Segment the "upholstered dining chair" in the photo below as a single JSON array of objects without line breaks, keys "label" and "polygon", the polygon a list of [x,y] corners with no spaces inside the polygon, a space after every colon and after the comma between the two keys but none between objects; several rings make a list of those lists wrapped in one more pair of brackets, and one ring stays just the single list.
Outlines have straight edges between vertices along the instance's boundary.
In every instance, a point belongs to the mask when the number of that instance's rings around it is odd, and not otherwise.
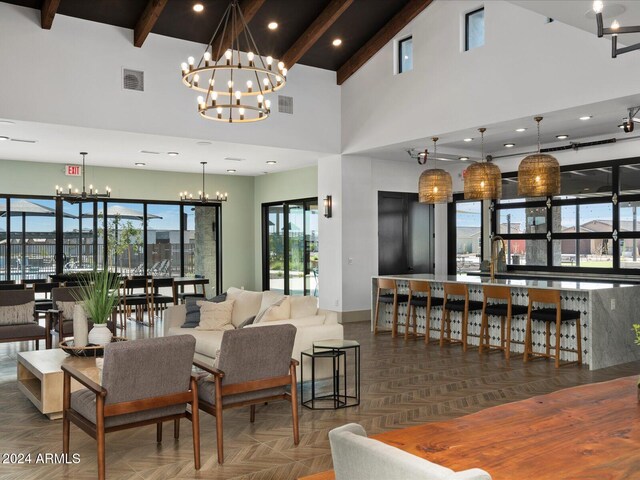
[{"label": "upholstered dining chair", "polygon": [[209,377],[200,379],[198,389],[200,409],[216,417],[216,430],[218,463],[223,464],[223,410],[236,407],[250,406],[250,421],[255,422],[255,405],[281,399],[287,400],[291,403],[293,426],[294,445],[298,445],[299,441],[296,368],[299,362],[291,358],[297,329],[292,325],[277,325],[224,331],[219,354],[217,358],[217,367],[213,368],[198,361],[193,362],[196,366],[210,373]]},{"label": "upholstered dining chair", "polygon": [[[102,379],[99,384],[78,370],[64,363],[61,367],[64,373],[63,390],[63,453],[69,454],[70,432],[70,422],[74,423],[97,441],[98,475],[99,480],[105,479],[105,434],[114,431],[153,424],[157,425],[157,443],[162,442],[162,422],[174,421],[174,437],[178,439],[180,418],[186,417],[192,421],[192,427],[195,469],[200,470],[200,454],[197,379],[191,375],[193,357],[195,350],[195,337],[188,335],[175,336],[114,343],[105,346]],[[87,387],[71,393],[71,377]],[[187,411],[187,404],[191,404],[191,412]]]}]

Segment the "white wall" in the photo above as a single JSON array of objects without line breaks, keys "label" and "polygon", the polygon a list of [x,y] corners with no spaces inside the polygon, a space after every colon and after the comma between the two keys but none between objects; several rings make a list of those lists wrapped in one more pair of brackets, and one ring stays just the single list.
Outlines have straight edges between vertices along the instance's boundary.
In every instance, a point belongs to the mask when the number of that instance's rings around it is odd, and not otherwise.
[{"label": "white wall", "polygon": [[464,14],[482,5],[480,1],[436,0],[395,38],[413,34],[414,70],[400,75],[393,74],[394,41],[390,42],[342,86],[342,136],[343,154],[359,153],[363,150],[435,135],[442,137],[447,133],[592,103],[637,94],[640,65],[637,55],[627,54],[614,59],[610,59],[610,44],[594,35],[559,22],[546,23],[545,17],[504,1],[485,1],[486,37],[484,46],[467,52],[463,51],[463,26]]},{"label": "white wall", "polygon": [[[280,93],[294,98],[294,115],[281,114],[277,112],[277,96],[270,96],[276,107],[269,121],[241,126],[205,121],[197,114],[196,103],[197,93],[182,85],[179,65],[190,56],[199,57],[204,51],[203,45],[154,34],[149,35],[142,48],[134,48],[131,30],[57,14],[51,31],[40,29],[40,10],[0,3],[0,114],[4,118],[114,130],[282,147],[331,153],[340,152],[340,90],[335,81],[335,72],[299,65],[291,69],[286,87]],[[145,71],[145,92],[124,91],[121,87],[122,67]]]},{"label": "white wall", "polygon": [[[343,239],[342,226],[344,207],[342,188],[342,158],[339,154],[319,159],[318,167],[318,199],[320,203],[319,230],[319,302],[320,308],[335,310],[341,310],[343,302],[342,281],[342,257]],[[332,198],[332,218],[324,218],[323,199],[330,194]]]}]

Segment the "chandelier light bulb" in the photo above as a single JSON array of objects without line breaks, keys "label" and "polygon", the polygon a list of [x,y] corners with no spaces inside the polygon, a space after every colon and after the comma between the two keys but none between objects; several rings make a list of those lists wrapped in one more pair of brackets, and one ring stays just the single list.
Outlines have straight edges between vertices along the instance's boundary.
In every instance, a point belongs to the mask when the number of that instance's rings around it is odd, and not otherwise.
[{"label": "chandelier light bulb", "polygon": [[187,63],[186,62],[182,62],[181,64],[181,68],[183,72],[187,72],[189,68]]},{"label": "chandelier light bulb", "polygon": [[277,83],[280,83],[282,81],[282,77],[278,75],[277,74],[276,79]]},{"label": "chandelier light bulb", "polygon": [[214,101],[216,101],[218,96],[218,93],[216,91],[212,91],[211,95],[211,99]]},{"label": "chandelier light bulb", "polygon": [[232,56],[232,50],[228,49],[225,53],[225,56],[227,60],[231,60]]},{"label": "chandelier light bulb", "polygon": [[288,72],[288,69],[287,68],[283,68],[282,71],[283,76],[287,77],[286,76]]},{"label": "chandelier light bulb", "polygon": [[246,82],[247,88],[250,93],[252,89],[252,87],[253,85],[251,80],[250,80]]},{"label": "chandelier light bulb", "polygon": [[271,102],[268,98],[265,102],[265,105],[267,109],[270,109],[271,103]]},{"label": "chandelier light bulb", "polygon": [[209,53],[208,51],[204,53],[204,60],[208,62],[209,61],[211,60],[211,56],[210,51]]},{"label": "chandelier light bulb", "polygon": [[211,86],[212,87],[213,87],[215,83],[215,79],[213,78],[212,77],[209,81],[209,83]]},{"label": "chandelier light bulb", "polygon": [[266,77],[263,79],[263,83],[267,89],[269,85],[269,81],[268,77]]},{"label": "chandelier light bulb", "polygon": [[193,66],[195,61],[194,57],[193,56],[189,56],[187,61],[190,66]]},{"label": "chandelier light bulb", "polygon": [[273,61],[273,58],[271,56],[267,56],[266,61],[269,66],[271,66]]},{"label": "chandelier light bulb", "polygon": [[217,107],[216,111],[217,111],[218,114],[222,114],[223,110],[223,108],[221,107]]},{"label": "chandelier light bulb", "polygon": [[70,184],[68,184],[68,189],[71,190],[72,189],[72,185]]},{"label": "chandelier light bulb", "polygon": [[283,70],[284,68],[284,64],[281,60],[279,63],[278,61],[278,68],[279,70]]},{"label": "chandelier light bulb", "polygon": [[204,97],[202,96],[198,96],[197,99],[198,104],[203,104],[204,102]]},{"label": "chandelier light bulb", "polygon": [[433,192],[436,193],[438,192],[438,187],[436,186],[433,187]]},{"label": "chandelier light bulb", "polygon": [[254,59],[254,53],[252,52],[248,52],[247,54],[247,58],[251,63]]},{"label": "chandelier light bulb", "polygon": [[229,80],[227,83],[229,89],[232,89],[234,84],[233,81]]},{"label": "chandelier light bulb", "polygon": [[200,78],[198,74],[197,74],[195,75],[194,75],[193,79],[195,83],[198,83]]},{"label": "chandelier light bulb", "polygon": [[616,30],[620,28],[620,25],[616,18],[612,23],[611,25],[611,29]]},{"label": "chandelier light bulb", "polygon": [[603,6],[604,8],[603,2],[600,0],[595,0],[593,3],[593,9],[596,14],[601,13],[603,10]]}]

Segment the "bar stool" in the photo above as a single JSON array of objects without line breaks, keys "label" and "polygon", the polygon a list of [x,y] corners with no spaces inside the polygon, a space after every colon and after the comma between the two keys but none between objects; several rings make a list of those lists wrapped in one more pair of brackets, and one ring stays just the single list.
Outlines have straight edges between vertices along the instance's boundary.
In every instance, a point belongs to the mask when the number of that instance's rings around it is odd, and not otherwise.
[{"label": "bar stool", "polygon": [[[490,352],[496,350],[505,352],[505,358],[509,361],[511,348],[511,327],[512,317],[524,315],[528,315],[528,307],[523,305],[512,305],[511,288],[506,286],[483,285],[483,304],[479,348],[479,353],[482,354],[485,349]],[[493,345],[490,343],[488,319],[489,316],[499,317],[501,321],[500,328],[500,345]],[[497,303],[489,303],[489,300],[506,300],[506,303],[501,302]]]},{"label": "bar stool", "polygon": [[[407,312],[405,326],[405,340],[407,340],[409,335],[409,328],[410,316],[412,319],[413,332],[411,335],[417,338],[420,336],[417,332],[417,315],[416,311],[418,307],[422,308],[426,308],[425,327],[425,343],[429,343],[430,322],[431,308],[443,306],[443,298],[432,296],[431,287],[430,282],[411,280],[409,283],[409,290],[407,306]],[[414,296],[415,293],[422,293],[427,294]]]},{"label": "bar stool", "polygon": [[[401,303],[408,303],[408,295],[402,294],[398,294],[397,289],[397,284],[394,279],[382,278],[378,278],[377,298],[376,305],[374,330],[374,334],[390,332],[387,330],[378,330],[379,309],[381,303],[393,305],[393,314],[391,334],[394,339],[397,335],[398,311],[398,305]],[[384,294],[380,292],[384,290],[389,290],[393,293]]]},{"label": "bar stool", "polygon": [[[468,320],[468,315],[470,311],[475,311],[482,310],[483,302],[469,300],[468,285],[459,283],[444,283],[444,296],[442,316],[440,336],[440,347],[444,346],[445,341],[451,344],[461,343],[463,347],[463,351],[467,352]],[[451,311],[462,312],[462,317],[461,324],[462,324],[460,341],[451,337],[451,324],[450,315]],[[448,296],[463,297],[465,299],[449,300]]]},{"label": "bar stool", "polygon": [[[525,343],[524,360],[525,364],[529,359],[529,356],[536,356],[540,357],[551,358],[550,349],[550,326],[554,321],[556,325],[555,351],[553,356],[555,359],[555,367],[559,369],[560,363],[560,351],[566,351],[576,353],[578,357],[577,362],[568,362],[564,365],[575,363],[582,364],[582,359],[581,342],[580,311],[561,308],[561,301],[560,292],[556,290],[534,289],[529,289],[528,293],[529,301]],[[546,322],[546,353],[533,352],[532,345],[532,320]],[[561,332],[561,326],[562,322],[571,322],[575,322],[576,329],[577,349],[560,348]],[[533,308],[533,302],[545,304],[554,304],[553,308]]]}]

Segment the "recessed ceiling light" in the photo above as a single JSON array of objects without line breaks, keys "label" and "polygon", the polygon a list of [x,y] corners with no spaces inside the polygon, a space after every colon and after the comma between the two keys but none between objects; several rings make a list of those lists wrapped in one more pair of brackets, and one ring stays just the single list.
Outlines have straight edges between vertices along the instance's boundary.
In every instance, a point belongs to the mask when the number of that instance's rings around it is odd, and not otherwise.
[{"label": "recessed ceiling light", "polygon": [[470,142],[474,139],[472,138],[466,138],[462,141],[466,142]]},{"label": "recessed ceiling light", "polygon": [[141,167],[146,166],[146,163],[140,162],[136,162],[134,165],[137,167]]},{"label": "recessed ceiling light", "polygon": [[463,156],[458,158],[460,159],[458,160],[465,161],[469,160],[469,157]]},{"label": "recessed ceiling light", "polygon": [[204,6],[200,3],[197,3],[193,5],[193,9],[194,11],[199,13],[203,11],[204,10]]},{"label": "recessed ceiling light", "polygon": [[565,139],[569,137],[569,135],[565,134],[559,134],[561,135],[557,135],[556,138],[561,140]]},{"label": "recessed ceiling light", "polygon": [[0,141],[4,141],[9,140],[9,137],[7,136],[0,136]]},{"label": "recessed ceiling light", "polygon": [[180,154],[177,152],[168,152],[167,154],[170,156],[177,156]]},{"label": "recessed ceiling light", "polygon": [[14,125],[15,122],[8,120],[0,120],[0,124],[5,125]]},{"label": "recessed ceiling light", "polygon": [[276,161],[266,161],[266,164],[269,165],[273,165],[277,163]]},{"label": "recessed ceiling light", "polygon": [[515,130],[516,132],[520,133],[526,131],[526,128],[519,128]]},{"label": "recessed ceiling light", "polygon": [[335,39],[334,39],[332,43],[334,47],[335,45],[336,47],[341,45],[342,44],[342,40],[338,38],[337,38]]},{"label": "recessed ceiling light", "polygon": [[592,116],[588,115],[590,116],[585,116],[579,117],[580,120],[584,121],[588,120],[592,118]]},{"label": "recessed ceiling light", "polygon": [[276,30],[278,27],[278,23],[274,21],[273,21],[268,24],[268,28],[271,30]]},{"label": "recessed ceiling light", "polygon": [[515,146],[515,144],[513,143],[506,143],[502,145],[507,148],[511,148]]},{"label": "recessed ceiling light", "polygon": [[234,169],[227,169],[226,171],[229,173],[234,173],[237,171]]}]

